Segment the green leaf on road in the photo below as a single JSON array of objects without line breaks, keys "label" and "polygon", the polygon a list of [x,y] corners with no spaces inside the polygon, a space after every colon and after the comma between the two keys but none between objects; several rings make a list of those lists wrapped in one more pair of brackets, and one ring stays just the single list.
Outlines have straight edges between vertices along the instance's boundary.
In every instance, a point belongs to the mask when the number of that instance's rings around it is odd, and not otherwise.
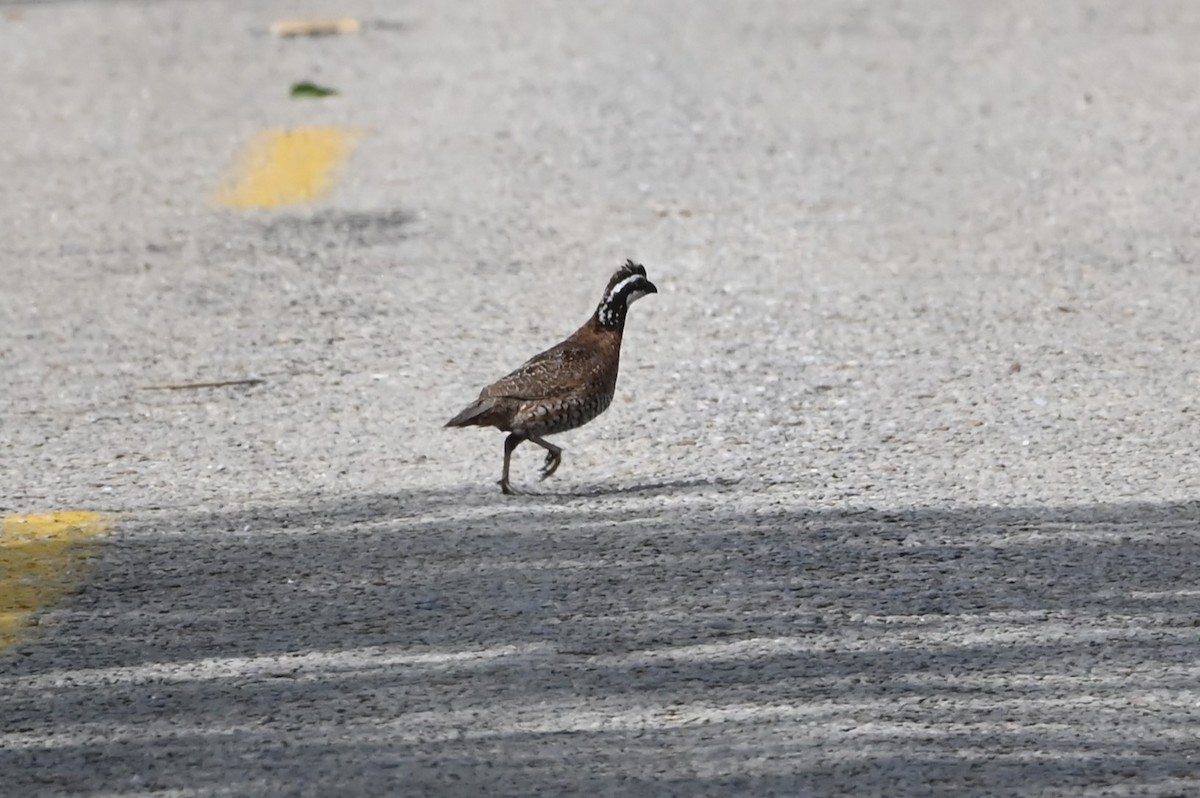
[{"label": "green leaf on road", "polygon": [[303,81],[292,85],[290,92],[290,97],[295,98],[320,98],[338,95],[336,90],[318,85],[309,81]]}]

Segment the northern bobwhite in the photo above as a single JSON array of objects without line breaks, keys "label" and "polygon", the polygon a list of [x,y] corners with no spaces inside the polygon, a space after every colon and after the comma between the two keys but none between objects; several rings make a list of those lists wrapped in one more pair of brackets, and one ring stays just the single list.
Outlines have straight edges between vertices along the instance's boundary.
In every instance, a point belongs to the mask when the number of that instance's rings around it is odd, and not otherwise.
[{"label": "northern bobwhite", "polygon": [[543,480],[552,475],[561,463],[562,449],[546,441],[543,437],[579,427],[601,414],[611,404],[617,379],[621,344],[628,306],[636,300],[658,290],[647,278],[644,266],[628,260],[610,279],[600,302],[590,319],[566,340],[532,358],[516,370],[482,390],[478,399],[448,422],[446,427],[493,426],[510,433],[505,441],[502,475],[499,484],[504,494],[513,493],[509,480],[511,455],[517,446],[528,439],[548,451],[541,474]]}]

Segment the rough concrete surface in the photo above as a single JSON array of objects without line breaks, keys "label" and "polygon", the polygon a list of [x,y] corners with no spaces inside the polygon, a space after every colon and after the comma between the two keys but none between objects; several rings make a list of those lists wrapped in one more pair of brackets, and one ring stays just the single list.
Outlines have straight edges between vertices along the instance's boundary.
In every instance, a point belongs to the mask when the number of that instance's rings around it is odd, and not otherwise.
[{"label": "rough concrete surface", "polygon": [[[26,643],[0,654],[0,763],[5,795],[925,795],[1189,796],[1200,794],[1200,483],[1199,424],[1200,5],[1191,0],[911,0],[780,2],[163,2],[0,3],[0,514],[86,508],[119,514],[80,594],[42,617]],[[501,433],[440,428],[484,384],[574,329],[589,314],[610,271],[628,256],[643,262],[661,291],[631,310],[616,403],[600,420],[559,438],[565,462],[553,480],[536,483],[537,447],[517,450],[513,481],[529,495],[500,495]],[[263,130],[317,125],[352,126],[362,137],[327,199],[298,209],[236,213],[210,201],[244,142]],[[265,31],[278,18],[333,14],[363,19],[359,35],[281,41]],[[327,100],[289,100],[287,86],[305,78],[340,90]],[[258,385],[158,392],[146,386],[250,378]]]}]

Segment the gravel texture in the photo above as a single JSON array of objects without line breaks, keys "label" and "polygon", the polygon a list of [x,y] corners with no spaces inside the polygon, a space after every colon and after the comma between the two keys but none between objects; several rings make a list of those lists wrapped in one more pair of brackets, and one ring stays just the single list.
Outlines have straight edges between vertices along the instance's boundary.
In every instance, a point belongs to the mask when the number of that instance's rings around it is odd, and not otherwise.
[{"label": "gravel texture", "polygon": [[[0,654],[0,766],[7,795],[916,795],[1187,796],[1200,794],[1200,399],[1197,198],[1200,194],[1200,3],[958,1],[337,3],[336,12],[365,20],[361,35],[280,41],[265,32],[275,19],[331,10],[292,2],[0,3],[0,48],[7,66],[0,99],[0,514],[84,508],[120,514],[81,594],[44,616],[25,645]],[[486,383],[576,329],[626,256],[642,261],[661,292],[632,308],[616,402],[597,422],[557,438],[565,459],[554,480],[535,482],[541,450],[517,449],[512,480],[531,495],[500,495],[501,433],[440,427]],[[208,202],[243,142],[262,129],[346,125],[363,134],[330,199],[304,209],[234,214]],[[306,78],[342,92],[326,101],[289,100],[287,87]],[[250,378],[258,385],[169,392],[146,386]]]}]

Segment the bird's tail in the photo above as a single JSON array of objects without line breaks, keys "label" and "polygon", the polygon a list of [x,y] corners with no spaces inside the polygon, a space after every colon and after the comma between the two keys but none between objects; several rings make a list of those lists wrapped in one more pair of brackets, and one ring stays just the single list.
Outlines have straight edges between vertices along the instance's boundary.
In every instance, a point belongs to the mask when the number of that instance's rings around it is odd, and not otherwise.
[{"label": "bird's tail", "polygon": [[463,410],[444,425],[448,427],[461,427],[473,425],[487,425],[483,418],[494,408],[495,401],[490,398],[481,397]]}]

